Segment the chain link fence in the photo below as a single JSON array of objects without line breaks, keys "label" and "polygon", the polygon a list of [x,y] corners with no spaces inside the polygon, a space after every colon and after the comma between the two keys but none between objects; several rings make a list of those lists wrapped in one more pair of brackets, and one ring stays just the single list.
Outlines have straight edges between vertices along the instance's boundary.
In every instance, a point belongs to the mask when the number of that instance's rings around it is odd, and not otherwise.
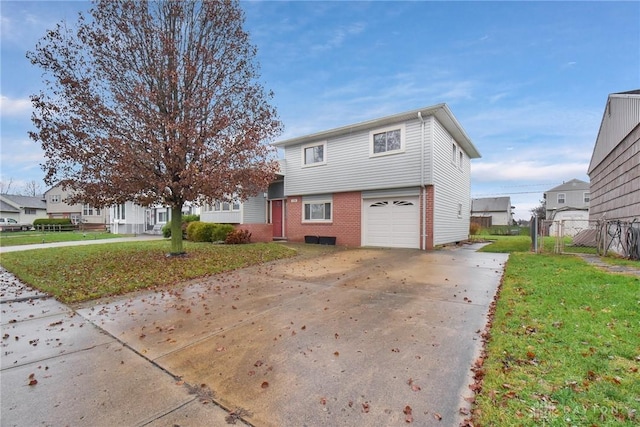
[{"label": "chain link fence", "polygon": [[538,238],[533,240],[537,243],[536,252],[571,253],[592,253],[602,256],[610,254],[616,254],[625,258],[635,260],[640,260],[640,221],[604,220],[566,219],[564,220],[543,220],[538,223]]}]

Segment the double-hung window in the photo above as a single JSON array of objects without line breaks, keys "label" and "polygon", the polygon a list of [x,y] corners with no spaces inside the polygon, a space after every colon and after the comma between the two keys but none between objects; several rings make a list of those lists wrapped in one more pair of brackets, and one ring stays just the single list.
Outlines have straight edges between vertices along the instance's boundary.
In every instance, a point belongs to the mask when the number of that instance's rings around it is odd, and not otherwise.
[{"label": "double-hung window", "polygon": [[331,196],[329,195],[326,197],[321,197],[315,196],[303,199],[303,222],[331,222],[332,218],[332,203]]},{"label": "double-hung window", "polygon": [[302,147],[302,162],[303,166],[314,166],[319,165],[326,164],[326,142],[319,143],[315,143],[306,145]]},{"label": "double-hung window", "polygon": [[583,198],[584,203],[589,203],[590,201],[590,192],[585,192]]},{"label": "double-hung window", "polygon": [[404,136],[404,125],[393,126],[376,130],[370,132],[370,156],[376,156],[403,152],[405,147]]},{"label": "double-hung window", "polygon": [[565,204],[566,197],[565,193],[558,193],[557,198],[557,203],[560,204]]}]

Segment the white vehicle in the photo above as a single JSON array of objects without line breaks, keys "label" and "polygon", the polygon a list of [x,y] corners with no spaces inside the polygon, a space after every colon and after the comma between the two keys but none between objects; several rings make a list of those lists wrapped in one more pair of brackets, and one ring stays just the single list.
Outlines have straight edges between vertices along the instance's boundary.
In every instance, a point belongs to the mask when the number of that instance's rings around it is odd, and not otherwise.
[{"label": "white vehicle", "polygon": [[21,223],[12,218],[0,218],[0,232],[5,231],[22,231],[22,230],[26,231],[32,229],[34,225],[27,223]]}]

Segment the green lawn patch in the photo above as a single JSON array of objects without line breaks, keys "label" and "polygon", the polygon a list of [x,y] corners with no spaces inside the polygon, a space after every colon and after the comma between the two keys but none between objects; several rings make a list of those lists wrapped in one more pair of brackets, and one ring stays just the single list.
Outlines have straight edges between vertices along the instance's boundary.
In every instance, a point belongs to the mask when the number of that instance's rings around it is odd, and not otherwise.
[{"label": "green lawn patch", "polygon": [[634,276],[606,273],[573,256],[524,253],[511,253],[507,265],[486,347],[483,366],[476,372],[476,378],[483,378],[481,393],[477,395],[473,421],[477,426],[636,426],[640,420],[640,278]]},{"label": "green lawn patch", "polygon": [[30,232],[6,232],[0,233],[0,247],[36,244],[73,241],[94,240],[128,237],[128,235],[120,235],[103,232],[83,232],[79,231],[51,232],[28,231]]},{"label": "green lawn patch", "polygon": [[184,242],[186,257],[167,257],[168,245],[167,241],[154,241],[80,246],[7,253],[2,255],[2,265],[22,281],[31,286],[53,295],[62,302],[74,303],[111,295],[117,295],[140,289],[174,285],[184,281],[295,255],[295,250],[273,243],[261,243],[242,245],[216,245],[209,243]]}]

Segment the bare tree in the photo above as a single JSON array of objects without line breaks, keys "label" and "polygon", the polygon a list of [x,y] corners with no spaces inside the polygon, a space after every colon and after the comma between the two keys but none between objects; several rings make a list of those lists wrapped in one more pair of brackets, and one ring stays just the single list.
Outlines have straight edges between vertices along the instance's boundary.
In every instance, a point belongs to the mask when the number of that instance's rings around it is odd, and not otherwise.
[{"label": "bare tree", "polygon": [[26,182],[23,187],[21,194],[27,196],[35,197],[43,195],[43,190],[42,185],[38,182],[34,180],[33,180]]},{"label": "bare tree", "polygon": [[273,96],[260,85],[255,49],[243,28],[244,15],[237,1],[143,1],[97,0],[90,12],[90,19],[81,13],[74,30],[61,23],[40,41],[28,58],[46,72],[45,89],[31,98],[35,111],[32,119],[36,129],[30,136],[42,145],[47,160],[43,166],[46,184],[60,183],[75,194],[69,201],[105,206],[131,201],[144,206],[160,203],[171,207],[171,254],[182,253],[181,212],[185,201],[201,203],[233,197],[242,200],[265,189],[277,170],[272,149],[267,143],[281,133],[282,125],[269,101]]},{"label": "bare tree", "polygon": [[546,219],[546,201],[541,199],[540,204],[540,205],[532,209],[531,210],[532,215],[536,216],[539,219]]},{"label": "bare tree", "polygon": [[13,183],[13,178],[8,178],[8,179],[0,181],[0,194],[9,194],[11,190],[11,187]]}]

